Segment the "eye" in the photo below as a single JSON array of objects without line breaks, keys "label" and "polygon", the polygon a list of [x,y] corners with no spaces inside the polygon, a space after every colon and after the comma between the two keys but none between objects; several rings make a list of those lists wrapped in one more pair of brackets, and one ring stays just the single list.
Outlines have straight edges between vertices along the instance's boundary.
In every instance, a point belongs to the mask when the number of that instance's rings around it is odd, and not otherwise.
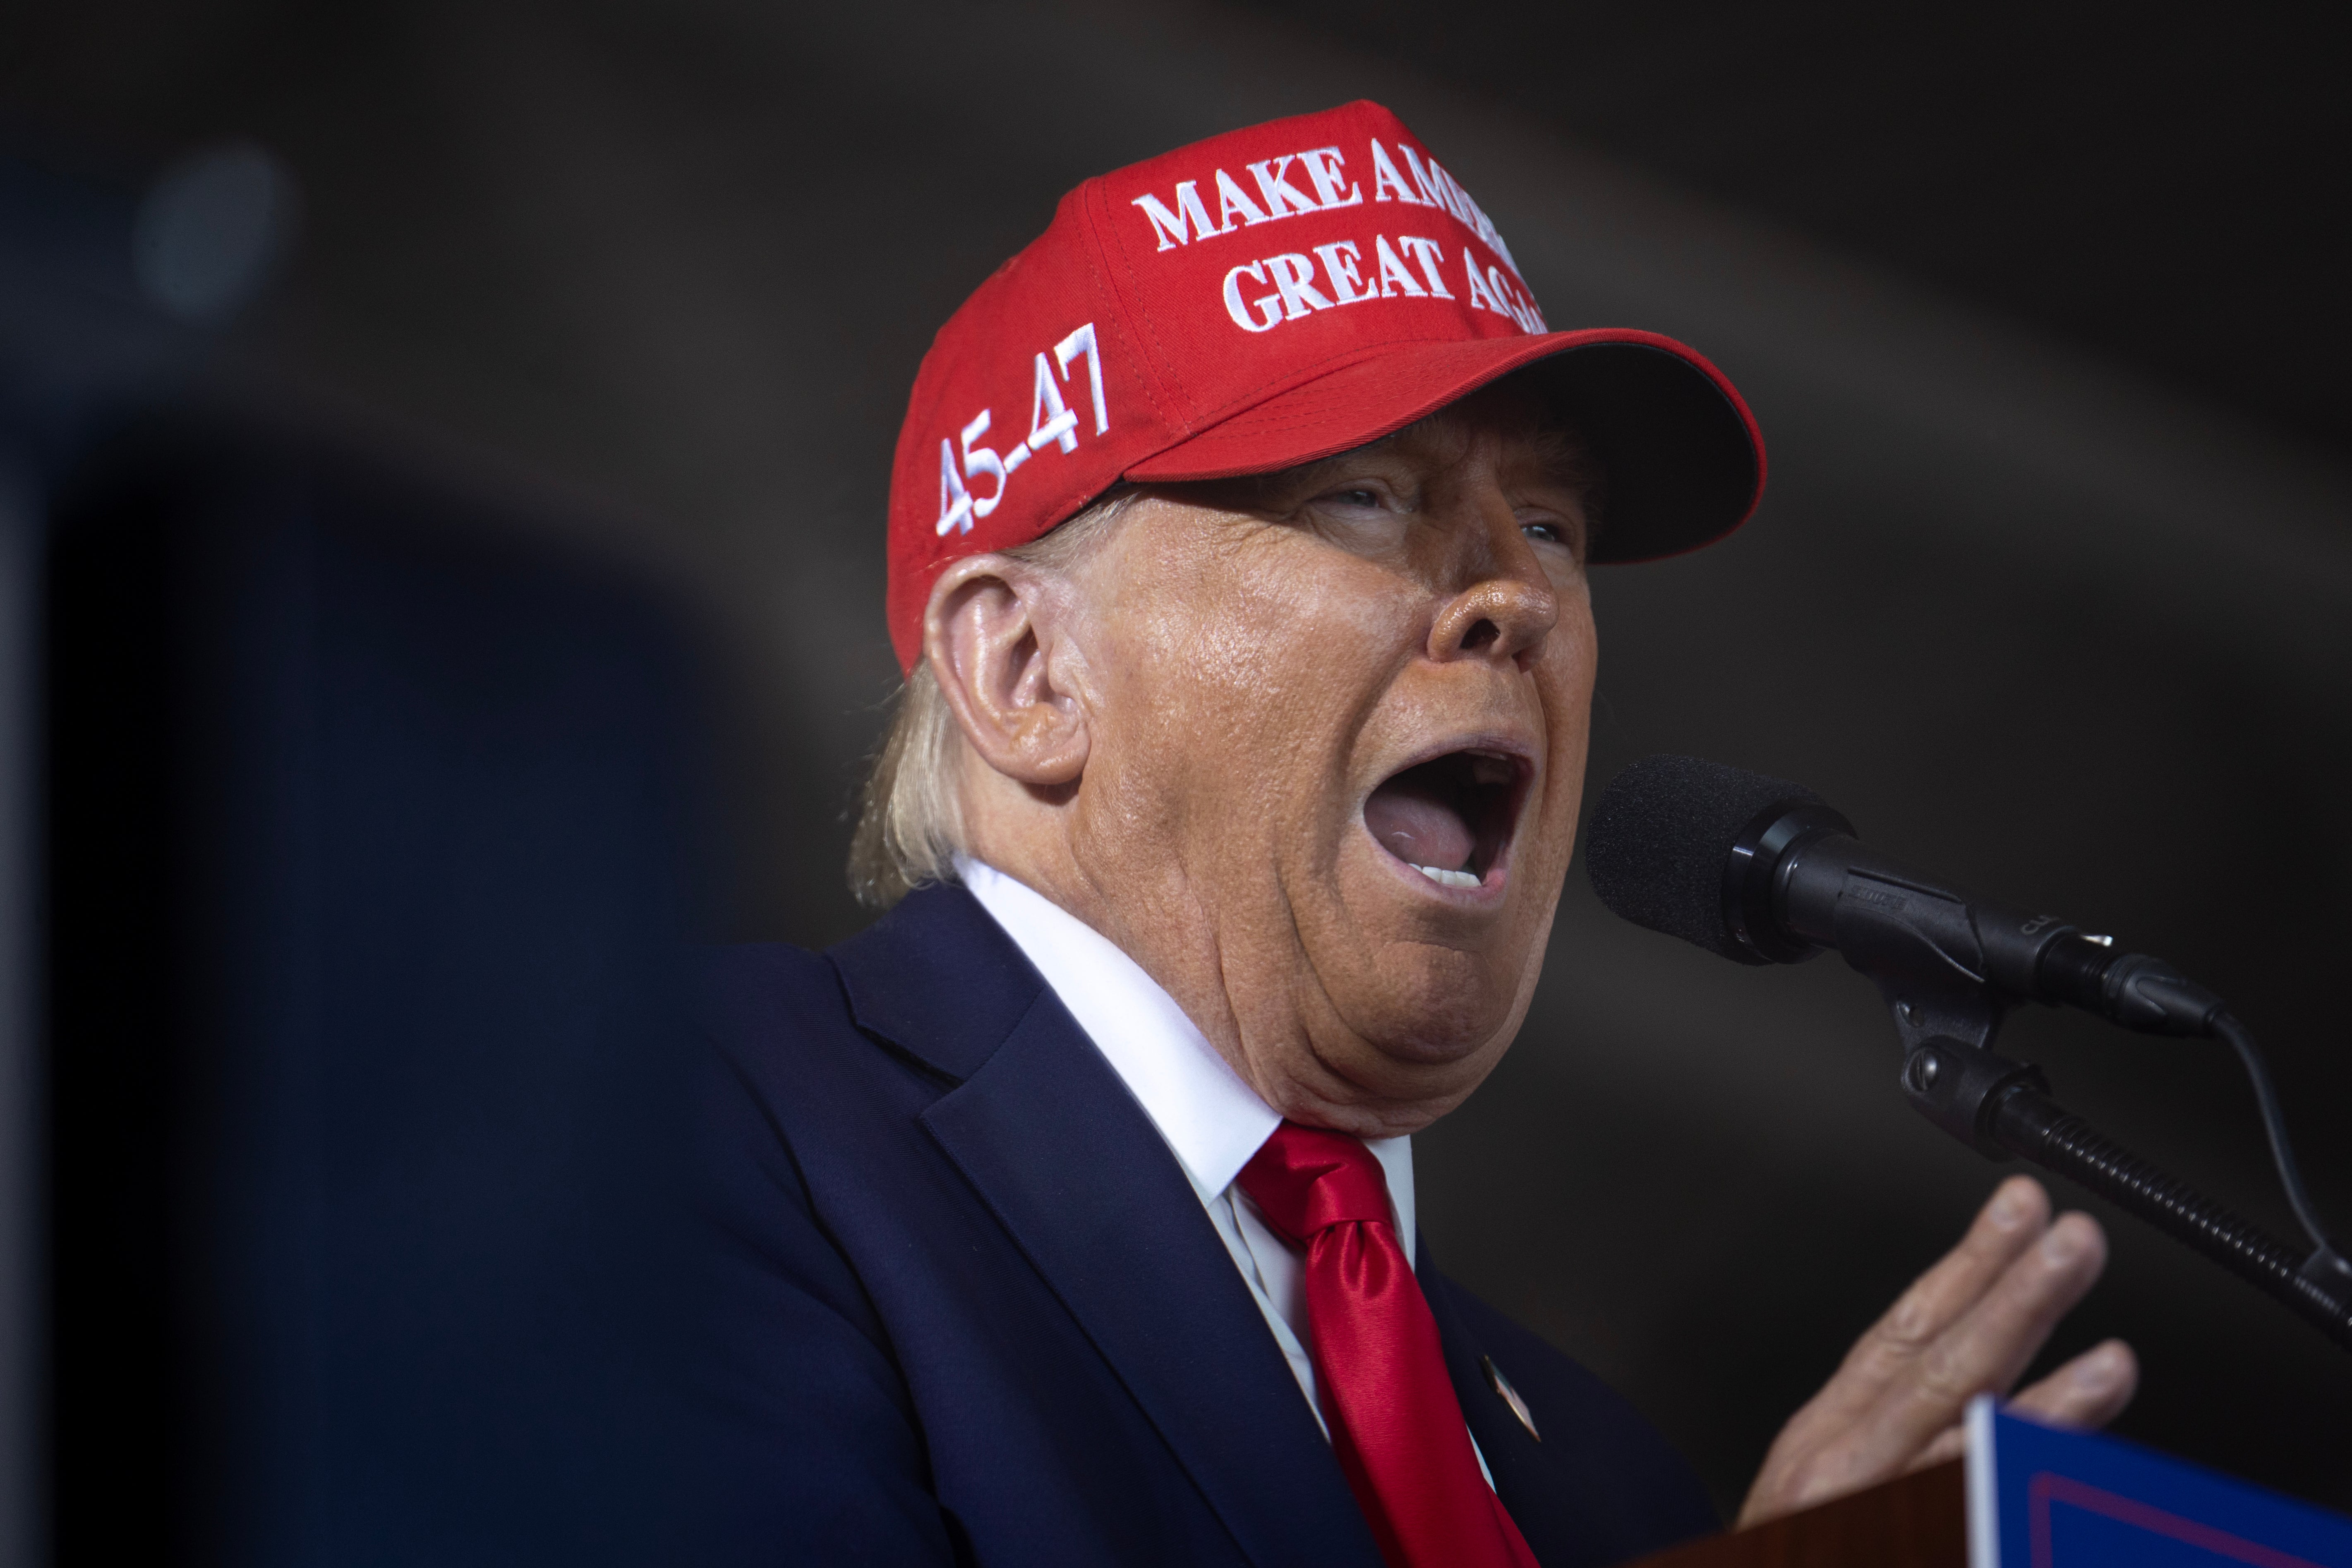
[{"label": "eye", "polygon": [[1566,547],[1572,547],[1573,542],[1568,530],[1559,523],[1546,521],[1523,523],[1522,531],[1525,536],[1540,543],[1549,543]]},{"label": "eye", "polygon": [[1299,522],[1330,544],[1362,555],[1383,555],[1403,547],[1415,524],[1411,493],[1400,495],[1398,486],[1378,476],[1359,473],[1330,475],[1297,512]]}]

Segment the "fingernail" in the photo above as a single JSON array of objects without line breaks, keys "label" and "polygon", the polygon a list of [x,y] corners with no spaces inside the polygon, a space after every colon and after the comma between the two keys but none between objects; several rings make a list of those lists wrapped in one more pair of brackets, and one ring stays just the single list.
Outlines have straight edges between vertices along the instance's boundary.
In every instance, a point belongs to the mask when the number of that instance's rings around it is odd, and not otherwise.
[{"label": "fingernail", "polygon": [[2084,1253],[2084,1245],[2076,1226],[2063,1225],[2053,1226],[2039,1244],[2042,1259],[2053,1265],[2063,1265],[2073,1261]]},{"label": "fingernail", "polygon": [[2074,1370],[2073,1382],[2086,1392],[2102,1392],[2115,1385],[2121,1378],[2123,1372],[2123,1359],[2117,1352],[2111,1348],[2095,1352]]},{"label": "fingernail", "polygon": [[1996,1226],[2005,1229],[2014,1228],[2024,1221],[2031,1207],[2029,1189],[2019,1184],[2008,1184],[2001,1188],[1988,1209],[1988,1216]]}]

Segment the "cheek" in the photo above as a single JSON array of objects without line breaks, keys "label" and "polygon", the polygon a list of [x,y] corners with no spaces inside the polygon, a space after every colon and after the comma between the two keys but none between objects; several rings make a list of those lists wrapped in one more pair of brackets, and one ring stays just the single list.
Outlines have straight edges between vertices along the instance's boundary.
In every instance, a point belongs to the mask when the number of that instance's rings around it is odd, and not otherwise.
[{"label": "cheek", "polygon": [[1576,764],[1570,781],[1581,789],[1581,763],[1588,743],[1598,658],[1597,633],[1587,595],[1580,590],[1572,596],[1563,595],[1561,620],[1549,641],[1547,659],[1538,679],[1551,749],[1556,758],[1571,752]]},{"label": "cheek", "polygon": [[1527,846],[1531,888],[1555,897],[1573,850],[1589,747],[1591,712],[1597,669],[1597,641],[1587,601],[1580,592],[1563,603],[1563,615],[1538,672],[1538,694],[1543,710],[1547,745],[1546,772],[1536,841]]},{"label": "cheek", "polygon": [[1327,793],[1336,766],[1411,634],[1410,619],[1383,574],[1357,561],[1321,562],[1291,537],[1275,535],[1160,557],[1106,598],[1101,631],[1106,716],[1112,732],[1127,735],[1123,751],[1151,747],[1158,764],[1218,795],[1245,779],[1268,809],[1280,797],[1312,798]]},{"label": "cheek", "polygon": [[1559,619],[1549,638],[1552,658],[1557,661],[1553,675],[1563,695],[1572,695],[1582,707],[1588,707],[1597,670],[1598,640],[1588,585],[1580,580],[1572,588],[1564,588],[1559,595]]},{"label": "cheek", "polygon": [[1562,649],[1561,668],[1543,689],[1543,719],[1555,754],[1574,766],[1564,766],[1557,783],[1583,791],[1585,749],[1592,737],[1592,685],[1600,672],[1600,645],[1592,633],[1592,617],[1578,615],[1575,637]]}]

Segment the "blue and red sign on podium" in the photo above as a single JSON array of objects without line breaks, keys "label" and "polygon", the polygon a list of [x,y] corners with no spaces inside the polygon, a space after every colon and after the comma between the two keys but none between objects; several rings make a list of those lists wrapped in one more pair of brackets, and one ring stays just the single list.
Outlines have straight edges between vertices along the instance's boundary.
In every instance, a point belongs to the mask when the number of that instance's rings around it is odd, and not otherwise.
[{"label": "blue and red sign on podium", "polygon": [[2112,1437],[2055,1430],[2008,1414],[1982,1396],[1969,1410],[1966,1476],[1970,1568],[2352,1568],[2352,1520]]}]

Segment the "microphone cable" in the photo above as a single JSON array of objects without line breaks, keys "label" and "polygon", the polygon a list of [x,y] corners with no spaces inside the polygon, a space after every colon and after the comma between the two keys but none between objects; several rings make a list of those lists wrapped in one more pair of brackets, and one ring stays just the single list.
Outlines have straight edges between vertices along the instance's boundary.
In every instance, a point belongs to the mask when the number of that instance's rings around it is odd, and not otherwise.
[{"label": "microphone cable", "polygon": [[[1882,989],[1906,1053],[1900,1079],[1906,1096],[1933,1122],[1991,1157],[2014,1152],[2110,1199],[2258,1286],[2352,1350],[2352,1266],[2336,1246],[2301,1175],[2274,1082],[2251,1032],[2220,998],[2150,956],[2121,952],[2055,917],[1982,899],[1888,858],[1861,843],[1849,821],[1804,786],[1694,758],[1659,755],[1631,764],[1602,790],[1586,838],[1585,870],[1600,900],[1618,916],[1746,964],[1798,963],[1832,946]],[[2136,1032],[2219,1040],[2230,1046],[2250,1081],[2279,1182],[2312,1250],[2306,1256],[2114,1141],[2054,1101],[2040,1069],[1997,1056],[1991,1047],[2005,1014],[2024,1000],[2077,1006]]]},{"label": "microphone cable", "polygon": [[2343,1284],[2352,1285],[2352,1269],[2332,1240],[2305,1186],[2291,1144],[2283,1108],[2264,1059],[2246,1026],[2226,1008],[2213,1016],[2209,1024],[2211,1034],[2231,1046],[2251,1080],[2275,1169],[2294,1215],[2315,1249],[2301,1268],[2303,1275],[2332,1274]]}]

